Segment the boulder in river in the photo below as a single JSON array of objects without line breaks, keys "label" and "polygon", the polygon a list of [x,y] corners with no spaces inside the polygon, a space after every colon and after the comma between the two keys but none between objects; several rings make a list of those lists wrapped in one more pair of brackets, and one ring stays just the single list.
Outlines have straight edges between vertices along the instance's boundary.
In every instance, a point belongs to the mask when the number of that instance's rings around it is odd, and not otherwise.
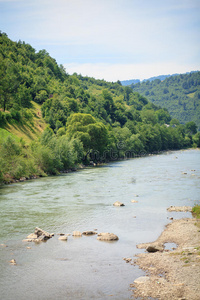
[{"label": "boulder in river", "polygon": [[155,243],[151,243],[153,244],[149,244],[146,248],[147,252],[154,253],[154,252],[163,251],[164,249],[164,245],[163,244]]},{"label": "boulder in river", "polygon": [[117,206],[125,206],[124,203],[122,203],[118,201],[117,201],[112,205]]},{"label": "boulder in river", "polygon": [[114,241],[119,239],[118,236],[112,233],[99,233],[97,239],[97,240],[106,241]]},{"label": "boulder in river", "polygon": [[53,235],[54,234],[50,234],[42,229],[38,227],[36,227],[34,233],[29,234],[24,241],[27,242],[38,242],[45,241],[52,237]]}]

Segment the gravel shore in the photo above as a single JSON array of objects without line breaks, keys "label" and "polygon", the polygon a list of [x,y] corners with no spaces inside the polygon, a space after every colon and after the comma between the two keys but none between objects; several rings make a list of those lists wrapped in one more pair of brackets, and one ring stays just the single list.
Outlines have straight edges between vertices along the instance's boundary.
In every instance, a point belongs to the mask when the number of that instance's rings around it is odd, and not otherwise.
[{"label": "gravel shore", "polygon": [[[184,218],[186,219],[175,220],[166,226],[166,228],[155,242],[151,243],[143,244],[138,245],[138,248],[143,248],[148,249],[149,246],[159,245],[165,249],[163,250],[150,253],[146,252],[138,255],[138,257],[135,262],[139,267],[146,271],[147,275],[139,278],[130,286],[133,287],[133,295],[134,299],[154,299],[173,300],[177,299],[198,300],[200,299],[200,220],[196,219]],[[166,250],[167,243],[176,243],[175,248],[168,250]]]}]

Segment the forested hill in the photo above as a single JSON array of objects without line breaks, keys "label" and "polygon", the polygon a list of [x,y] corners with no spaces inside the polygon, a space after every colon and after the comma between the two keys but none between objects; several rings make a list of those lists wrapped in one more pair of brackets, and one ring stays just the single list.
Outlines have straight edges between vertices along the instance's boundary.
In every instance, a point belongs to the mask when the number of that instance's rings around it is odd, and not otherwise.
[{"label": "forested hill", "polygon": [[172,117],[177,119],[183,124],[190,121],[194,121],[198,126],[199,131],[200,129],[200,72],[192,72],[188,74],[182,74],[175,76],[171,76],[167,78],[162,81],[158,79],[152,81],[148,81],[131,85],[131,87],[134,91],[138,92],[144,96],[154,104],[163,107],[167,108],[169,112]]},{"label": "forested hill", "polygon": [[136,156],[163,150],[185,148],[195,146],[200,146],[200,133],[196,133],[196,123],[190,122],[183,126],[173,120],[167,110],[150,103],[145,97],[134,91],[129,87],[123,87],[119,81],[115,83],[74,74],[70,76],[65,71],[63,67],[58,65],[55,60],[44,50],[38,52],[30,45],[20,41],[14,42],[9,39],[6,34],[0,32],[0,181],[7,182],[24,177],[43,176],[47,174],[55,174],[75,167],[81,164],[89,164],[91,160],[96,163]]}]

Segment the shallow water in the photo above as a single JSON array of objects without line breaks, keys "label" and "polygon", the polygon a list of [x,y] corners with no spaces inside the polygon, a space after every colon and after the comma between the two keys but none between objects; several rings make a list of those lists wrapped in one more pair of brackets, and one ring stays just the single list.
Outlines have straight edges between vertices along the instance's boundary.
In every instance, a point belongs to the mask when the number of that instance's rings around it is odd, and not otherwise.
[{"label": "shallow water", "polygon": [[[135,279],[144,274],[137,267],[125,262],[122,258],[127,257],[134,259],[135,254],[143,251],[136,248],[137,243],[154,241],[160,234],[166,224],[170,222],[169,217],[178,218],[191,216],[191,213],[170,213],[165,209],[171,205],[193,205],[198,202],[200,193],[200,150],[187,150],[161,154],[112,163],[102,167],[85,169],[77,172],[55,177],[51,177],[0,187],[0,243],[5,244],[9,247],[0,246],[0,290],[1,298],[6,300],[43,299],[131,299],[131,291],[129,286]],[[79,238],[69,237],[67,242],[60,241],[56,235],[45,243],[38,244],[21,242],[25,237],[35,229],[36,225],[49,232],[62,233],[71,233],[75,230],[83,231],[97,229],[98,232],[112,232],[118,235],[119,240],[115,242],[107,242],[97,241],[96,236],[83,236]],[[113,204],[116,200],[124,203],[125,207],[114,207]],[[9,265],[9,261],[14,258],[17,262],[16,266]],[[139,203],[130,203],[135,199]],[[27,246],[32,248],[27,250]]]}]

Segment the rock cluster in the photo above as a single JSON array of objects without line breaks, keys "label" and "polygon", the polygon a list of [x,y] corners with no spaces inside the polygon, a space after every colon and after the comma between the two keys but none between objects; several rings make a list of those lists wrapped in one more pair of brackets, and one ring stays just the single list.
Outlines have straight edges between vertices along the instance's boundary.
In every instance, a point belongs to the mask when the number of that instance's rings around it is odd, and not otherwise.
[{"label": "rock cluster", "polygon": [[[38,242],[45,241],[50,238],[55,235],[54,234],[50,234],[42,229],[37,227],[36,226],[34,233],[29,234],[26,239],[22,240],[25,242]],[[99,233],[97,238],[98,240],[107,241],[111,241],[118,240],[118,236],[112,233]],[[88,230],[81,233],[80,231],[73,231],[72,236],[77,237],[81,237],[82,235],[89,236],[96,235],[97,233],[97,232],[92,230]],[[66,234],[60,233],[58,239],[60,240],[67,241],[68,237],[70,234]]]},{"label": "rock cluster", "polygon": [[38,242],[45,241],[51,238],[54,234],[50,234],[42,229],[38,227],[36,227],[34,233],[29,234],[23,241],[28,242]]}]

